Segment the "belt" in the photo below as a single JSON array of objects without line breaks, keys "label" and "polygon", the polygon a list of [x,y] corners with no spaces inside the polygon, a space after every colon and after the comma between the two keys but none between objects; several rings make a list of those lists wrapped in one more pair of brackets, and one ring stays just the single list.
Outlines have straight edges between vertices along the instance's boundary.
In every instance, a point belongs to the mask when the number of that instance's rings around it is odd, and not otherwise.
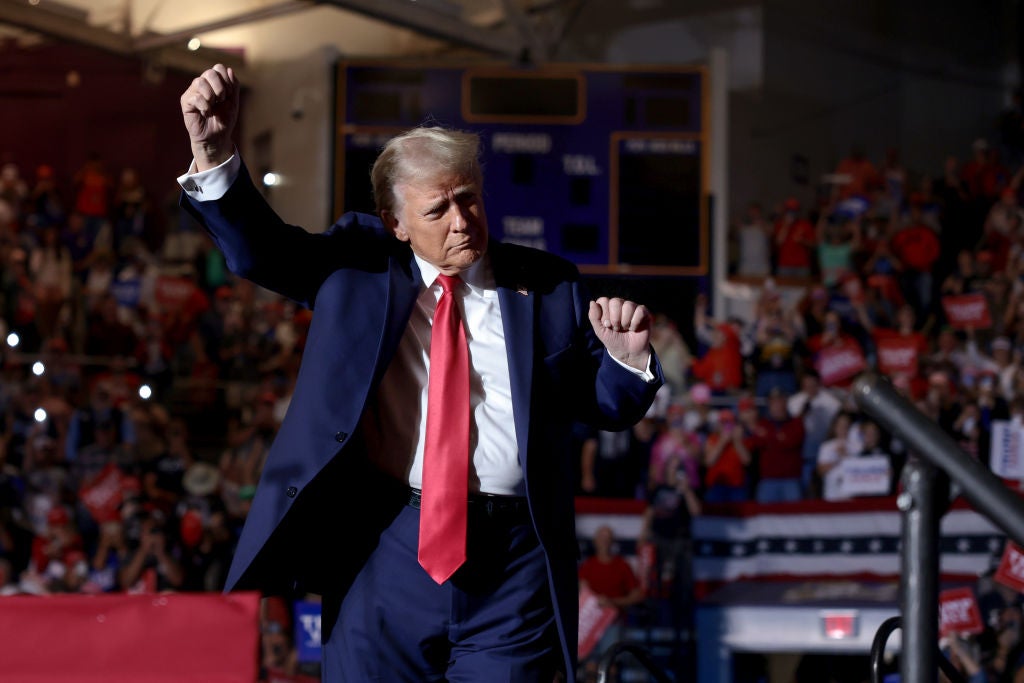
[{"label": "belt", "polygon": [[[523,522],[529,521],[529,509],[526,497],[508,496],[480,493],[471,493],[467,499],[469,516],[481,516],[496,520]],[[416,509],[420,509],[422,495],[420,489],[410,487],[407,504]]]}]

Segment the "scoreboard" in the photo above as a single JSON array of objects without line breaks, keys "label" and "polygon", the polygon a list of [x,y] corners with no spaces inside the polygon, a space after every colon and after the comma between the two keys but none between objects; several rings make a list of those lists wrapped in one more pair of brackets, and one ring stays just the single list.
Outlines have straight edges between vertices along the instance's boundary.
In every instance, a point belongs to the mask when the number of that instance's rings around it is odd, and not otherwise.
[{"label": "scoreboard", "polygon": [[552,65],[536,68],[500,66],[440,66],[404,63],[347,62],[337,68],[334,210],[374,211],[368,173],[381,147],[393,135],[416,125],[444,125],[481,134],[485,201],[492,238],[546,249],[576,263],[584,273],[616,275],[708,275],[708,243],[706,73],[703,68],[620,68],[600,66]]}]

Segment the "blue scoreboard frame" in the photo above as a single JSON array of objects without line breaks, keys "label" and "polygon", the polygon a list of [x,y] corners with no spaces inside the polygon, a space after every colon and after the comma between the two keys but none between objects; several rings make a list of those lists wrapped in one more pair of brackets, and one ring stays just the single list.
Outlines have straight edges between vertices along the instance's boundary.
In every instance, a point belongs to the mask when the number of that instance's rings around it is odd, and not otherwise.
[{"label": "blue scoreboard frame", "polygon": [[368,171],[382,145],[394,134],[417,125],[445,125],[481,134],[487,211],[492,238],[543,248],[575,262],[584,273],[605,274],[706,276],[709,268],[708,164],[707,75],[704,68],[626,67],[552,64],[541,68],[518,68],[505,65],[430,65],[402,62],[343,62],[337,72],[334,210],[373,211]]}]

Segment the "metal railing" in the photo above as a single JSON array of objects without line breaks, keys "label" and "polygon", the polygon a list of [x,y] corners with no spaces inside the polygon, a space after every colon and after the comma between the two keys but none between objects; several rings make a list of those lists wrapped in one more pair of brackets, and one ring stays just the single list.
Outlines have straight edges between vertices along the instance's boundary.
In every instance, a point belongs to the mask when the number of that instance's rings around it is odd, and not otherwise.
[{"label": "metal railing", "polygon": [[601,659],[598,670],[597,683],[609,683],[609,677],[612,665],[623,653],[630,653],[644,667],[657,683],[673,683],[673,680],[655,660],[649,651],[639,643],[621,641],[609,647]]},{"label": "metal railing", "polygon": [[[915,456],[904,468],[901,478],[903,489],[897,498],[897,505],[902,513],[901,582],[902,646],[900,673],[902,683],[934,683],[943,657],[938,651],[939,527],[941,518],[948,508],[951,479],[959,494],[1016,542],[1024,544],[1024,503],[978,460],[970,457],[933,421],[919,411],[884,379],[874,374],[866,374],[856,380],[853,390],[854,398],[862,410],[890,432],[897,435],[910,446]],[[875,658],[883,654],[872,649],[872,672],[877,668]]]}]

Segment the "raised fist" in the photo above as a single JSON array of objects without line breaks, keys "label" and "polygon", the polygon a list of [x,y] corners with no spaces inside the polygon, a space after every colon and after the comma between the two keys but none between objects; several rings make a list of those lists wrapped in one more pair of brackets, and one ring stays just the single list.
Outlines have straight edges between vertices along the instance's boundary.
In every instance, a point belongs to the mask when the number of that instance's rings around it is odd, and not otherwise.
[{"label": "raised fist", "polygon": [[218,63],[196,78],[182,95],[180,101],[184,123],[190,138],[198,172],[224,163],[233,153],[232,135],[238,117],[239,105],[239,82],[232,69]]}]

